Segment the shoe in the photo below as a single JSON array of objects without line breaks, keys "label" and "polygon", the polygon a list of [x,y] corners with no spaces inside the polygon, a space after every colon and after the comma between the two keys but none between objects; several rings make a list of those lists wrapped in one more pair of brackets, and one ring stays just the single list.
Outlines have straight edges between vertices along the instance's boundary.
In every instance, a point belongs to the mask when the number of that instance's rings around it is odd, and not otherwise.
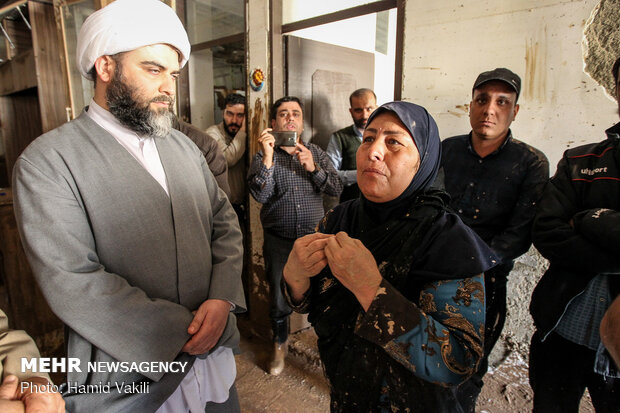
[{"label": "shoe", "polygon": [[274,343],[274,351],[273,358],[270,364],[269,373],[275,376],[279,375],[283,371],[285,364],[285,358],[288,351],[288,340],[283,343]]}]

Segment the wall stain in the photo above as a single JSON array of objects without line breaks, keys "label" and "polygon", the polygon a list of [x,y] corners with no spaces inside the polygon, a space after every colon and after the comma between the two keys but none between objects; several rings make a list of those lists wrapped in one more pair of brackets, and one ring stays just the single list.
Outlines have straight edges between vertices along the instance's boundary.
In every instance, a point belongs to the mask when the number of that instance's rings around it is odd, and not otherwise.
[{"label": "wall stain", "polygon": [[522,96],[532,100],[542,102],[546,102],[547,69],[547,51],[546,47],[547,43],[547,27],[545,24],[542,35],[540,40],[531,38],[526,40],[525,50],[526,72],[523,80],[522,91]]},{"label": "wall stain", "polygon": [[465,114],[460,112],[458,112],[451,110],[447,110],[447,114],[449,114],[459,118],[461,118],[466,115]]},{"label": "wall stain", "polygon": [[[263,233],[259,217],[261,205],[250,197],[248,204],[250,248],[251,260],[248,270],[250,275],[249,292],[249,303],[250,319],[256,329],[255,333],[262,336],[269,331],[267,320],[269,320],[269,285],[265,276],[264,260],[262,255]],[[260,148],[257,140],[261,132],[266,128],[268,115],[268,95],[266,93],[255,99],[252,107],[248,106],[248,159],[250,163],[254,155]],[[262,334],[258,329],[259,324],[265,324]]]},{"label": "wall stain", "polygon": [[455,108],[459,110],[457,111],[451,110],[447,110],[447,114],[448,114],[461,118],[465,116],[469,116],[469,104],[464,104],[462,105],[456,105]]},{"label": "wall stain", "polygon": [[261,98],[257,98],[254,103],[254,109],[248,108],[248,115],[250,118],[249,139],[250,149],[250,153],[253,154],[257,152],[259,148],[258,147],[257,139],[260,134],[264,128],[260,127],[264,124],[264,108],[263,102]]}]

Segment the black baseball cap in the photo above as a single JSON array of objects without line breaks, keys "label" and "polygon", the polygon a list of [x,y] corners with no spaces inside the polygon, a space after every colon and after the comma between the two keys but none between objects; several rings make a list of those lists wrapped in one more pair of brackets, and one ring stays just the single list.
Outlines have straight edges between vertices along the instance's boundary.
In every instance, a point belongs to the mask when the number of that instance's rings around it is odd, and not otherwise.
[{"label": "black baseball cap", "polygon": [[521,84],[521,80],[519,76],[513,72],[508,69],[504,68],[497,68],[493,70],[480,73],[475,82],[472,91],[476,89],[485,83],[491,81],[495,80],[502,81],[506,83],[515,90],[518,99],[520,92]]}]

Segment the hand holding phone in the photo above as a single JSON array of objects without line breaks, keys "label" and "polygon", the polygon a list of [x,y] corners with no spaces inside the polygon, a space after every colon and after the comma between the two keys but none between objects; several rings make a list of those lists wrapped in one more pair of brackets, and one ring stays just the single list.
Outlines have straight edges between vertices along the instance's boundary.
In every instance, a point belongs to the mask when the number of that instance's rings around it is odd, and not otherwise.
[{"label": "hand holding phone", "polygon": [[274,146],[282,146],[295,147],[297,143],[297,131],[272,131],[271,134],[274,136],[275,140]]}]

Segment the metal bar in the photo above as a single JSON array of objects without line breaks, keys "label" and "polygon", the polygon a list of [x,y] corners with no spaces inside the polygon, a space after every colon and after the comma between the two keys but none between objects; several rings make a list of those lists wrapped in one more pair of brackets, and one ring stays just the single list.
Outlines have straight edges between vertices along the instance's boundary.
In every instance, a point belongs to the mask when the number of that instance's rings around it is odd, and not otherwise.
[{"label": "metal bar", "polygon": [[397,13],[396,36],[395,66],[394,91],[394,100],[398,101],[402,99],[403,71],[403,53],[405,22],[405,4],[406,0],[398,0]]},{"label": "metal bar", "polygon": [[195,52],[211,48],[216,46],[223,45],[236,42],[240,42],[245,40],[245,33],[240,33],[224,37],[223,37],[209,41],[199,43],[192,46],[192,52]]},{"label": "metal bar", "polygon": [[303,29],[316,26],[356,17],[387,10],[392,9],[397,7],[397,0],[381,0],[379,1],[354,7],[347,9],[294,22],[285,24],[282,25],[282,33],[284,34]]},{"label": "metal bar", "polygon": [[1,20],[0,23],[0,28],[2,31],[2,32],[7,39],[9,43],[11,48],[14,49],[15,49],[15,46],[12,41],[10,37],[5,30],[3,26]]},{"label": "metal bar", "polygon": [[4,14],[11,11],[15,8],[27,3],[28,0],[19,0],[19,1],[12,3],[1,8],[0,9],[0,17]]},{"label": "metal bar", "polygon": [[21,10],[21,5],[17,7],[17,10],[21,16],[25,23],[29,29],[29,30],[33,30],[32,29],[30,24],[24,15]]}]

